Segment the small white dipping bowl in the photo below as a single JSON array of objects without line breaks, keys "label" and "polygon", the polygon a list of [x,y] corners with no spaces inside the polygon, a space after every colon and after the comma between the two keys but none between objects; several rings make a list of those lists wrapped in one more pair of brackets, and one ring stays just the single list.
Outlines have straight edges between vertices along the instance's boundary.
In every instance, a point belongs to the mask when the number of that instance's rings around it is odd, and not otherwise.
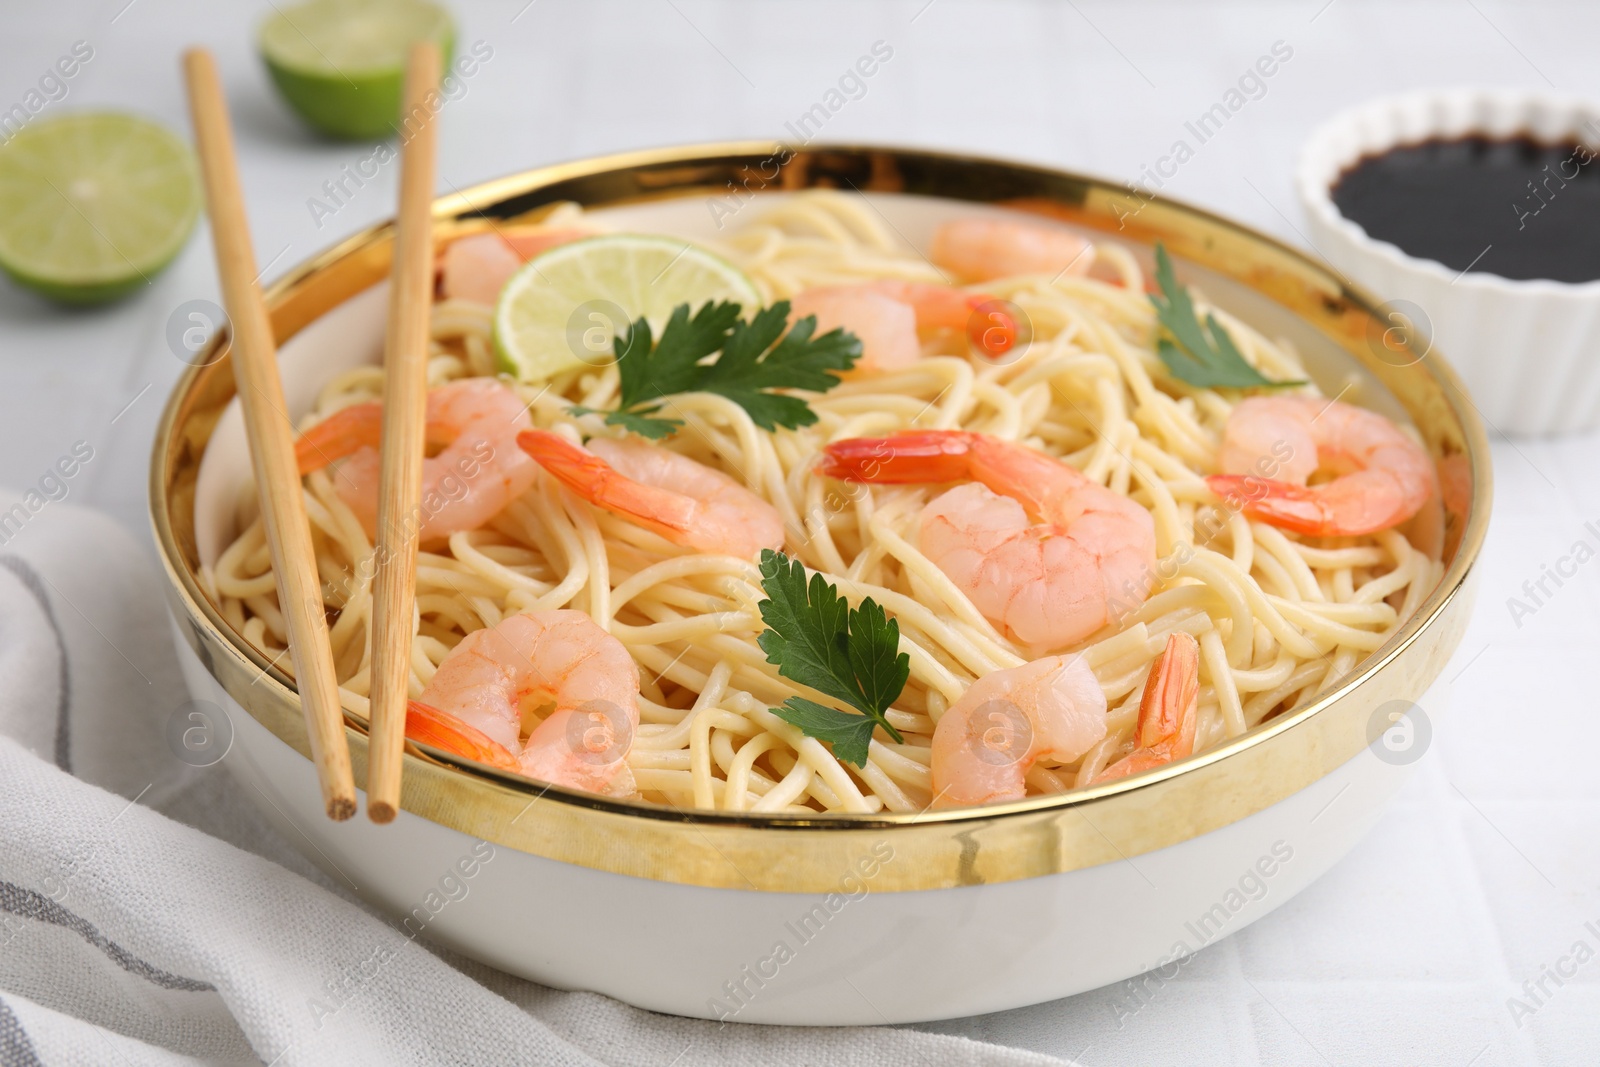
[{"label": "small white dipping bowl", "polygon": [[1571,142],[1600,148],[1600,104],[1552,93],[1506,89],[1453,89],[1382,98],[1342,112],[1316,130],[1302,148],[1295,180],[1316,249],[1340,271],[1384,300],[1396,324],[1409,323],[1428,336],[1458,370],[1487,424],[1504,434],[1553,435],[1600,428],[1600,280],[1578,284],[1549,280],[1513,280],[1474,270],[1461,271],[1409,255],[1390,242],[1378,240],[1338,211],[1330,192],[1342,174],[1361,159],[1401,145],[1479,135],[1496,138],[1524,135],[1546,143]]}]

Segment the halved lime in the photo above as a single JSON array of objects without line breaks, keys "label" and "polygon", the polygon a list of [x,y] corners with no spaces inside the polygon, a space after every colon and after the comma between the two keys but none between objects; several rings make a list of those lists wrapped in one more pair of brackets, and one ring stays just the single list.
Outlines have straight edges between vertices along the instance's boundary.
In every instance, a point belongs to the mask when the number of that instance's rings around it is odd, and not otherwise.
[{"label": "halved lime", "polygon": [[602,365],[612,360],[612,338],[638,317],[648,318],[657,336],[675,307],[687,303],[693,310],[714,299],[733,301],[748,310],[762,303],[758,291],[748,276],[719,256],[681,239],[666,236],[619,234],[588,238],[552,248],[529,261],[504,285],[494,311],[494,347],[501,368],[525,381],[536,381],[582,365]]},{"label": "halved lime", "polygon": [[21,284],[63,303],[90,304],[116,299],[147,283],[177,255],[191,233],[202,201],[194,156],[183,139],[161,126],[129,114],[102,112],[71,114],[30,124],[0,147],[0,268]]},{"label": "halved lime", "polygon": [[276,86],[294,111],[319,131],[340,138],[363,139],[389,136],[401,122],[400,113],[404,70],[410,45],[422,39],[437,42],[447,70],[454,41],[454,25],[446,10],[425,0],[312,0],[306,3],[280,8],[260,28],[258,42],[262,58]]}]

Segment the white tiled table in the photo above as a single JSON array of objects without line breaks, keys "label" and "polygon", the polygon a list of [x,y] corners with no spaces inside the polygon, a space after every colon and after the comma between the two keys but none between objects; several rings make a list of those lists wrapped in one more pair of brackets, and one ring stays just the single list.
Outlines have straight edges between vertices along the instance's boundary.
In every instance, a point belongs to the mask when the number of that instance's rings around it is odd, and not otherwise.
[{"label": "white tiled table", "polygon": [[[638,146],[735,137],[778,137],[880,39],[894,53],[821,136],[923,144],[1030,159],[1131,179],[1279,40],[1294,52],[1254,99],[1180,169],[1164,190],[1299,241],[1290,177],[1294,150],[1312,126],[1348,102],[1414,86],[1467,83],[1547,85],[1600,97],[1600,8],[1473,1],[1442,3],[1029,4],[915,0],[885,5],[642,0],[592,5],[566,0],[457,1],[464,47],[481,40],[494,54],[444,113],[441,189],[554,160]],[[1101,1064],[1591,1064],[1600,1062],[1600,960],[1587,962],[1529,1017],[1514,1019],[1507,1000],[1580,941],[1600,952],[1600,802],[1594,740],[1600,725],[1594,666],[1600,641],[1600,564],[1589,563],[1519,627],[1506,601],[1581,538],[1600,548],[1583,523],[1600,517],[1596,438],[1496,444],[1497,502],[1476,617],[1454,665],[1454,707],[1435,709],[1436,742],[1392,812],[1344,864],[1262,923],[1205,951],[1141,1010],[1125,988],[935,1028]],[[219,53],[232,102],[259,256],[268,276],[392,210],[395,174],[390,166],[318,228],[307,200],[372,147],[314,142],[279,107],[249,49],[250,30],[268,5],[136,0],[9,5],[0,24],[0,111],[10,106],[80,38],[96,52],[55,109],[91,105],[130,107],[186,129],[176,58],[183,44],[203,41]],[[19,494],[81,440],[95,456],[69,484],[69,498],[108,510],[144,536],[147,448],[159,408],[182,366],[163,340],[168,315],[185,299],[218,297],[208,243],[202,235],[146,293],[114,308],[66,314],[0,283],[0,484]]]}]

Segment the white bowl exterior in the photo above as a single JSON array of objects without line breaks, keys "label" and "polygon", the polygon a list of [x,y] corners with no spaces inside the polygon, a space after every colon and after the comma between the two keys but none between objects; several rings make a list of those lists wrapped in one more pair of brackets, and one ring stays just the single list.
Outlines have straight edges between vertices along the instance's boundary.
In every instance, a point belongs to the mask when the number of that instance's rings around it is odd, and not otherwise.
[{"label": "white bowl exterior", "polygon": [[[233,743],[223,762],[271,823],[325,871],[415,933],[514,974],[554,987],[599,992],[649,1010],[710,1019],[796,1025],[884,1024],[962,1017],[1053,1000],[1153,971],[1145,986],[1176,978],[1188,955],[1269,913],[1327,870],[1363,836],[1410,771],[1366,752],[1275,806],[1190,841],[1119,862],[1045,877],[989,885],[911,892],[872,892],[870,876],[830,896],[695,887],[612,874],[497,847],[405,811],[384,827],[359,818],[336,824],[324,816],[312,765],[229,697],[179,635],[181,665],[193,697],[222,706],[233,725]],[[1432,710],[1444,702],[1435,695],[1421,700]],[[893,864],[891,832],[883,841]]]},{"label": "white bowl exterior", "polygon": [[1508,90],[1455,90],[1380,99],[1340,114],[1315,131],[1301,151],[1296,181],[1314,247],[1338,269],[1386,302],[1408,302],[1421,309],[1435,345],[1461,374],[1483,419],[1499,432],[1529,435],[1572,433],[1600,427],[1600,282],[1512,281],[1485,273],[1453,271],[1434,261],[1413,258],[1389,242],[1377,240],[1337,211],[1329,192],[1342,171],[1363,157],[1405,143],[1475,134],[1507,136],[1525,132],[1547,142],[1570,138],[1590,146],[1600,146],[1600,105],[1556,94]]}]

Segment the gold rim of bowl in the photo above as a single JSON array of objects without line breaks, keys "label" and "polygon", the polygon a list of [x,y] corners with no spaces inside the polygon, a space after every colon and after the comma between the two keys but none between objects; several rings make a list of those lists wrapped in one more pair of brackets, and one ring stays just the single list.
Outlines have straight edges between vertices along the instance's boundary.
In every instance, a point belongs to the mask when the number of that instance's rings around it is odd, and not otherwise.
[{"label": "gold rim of bowl", "polygon": [[[404,810],[497,845],[598,870],[686,885],[805,893],[836,891],[866,857],[892,850],[871,881],[877,891],[927,890],[1043,876],[1124,860],[1205,834],[1270,806],[1332,772],[1368,745],[1371,718],[1390,700],[1418,700],[1455,650],[1471,613],[1470,571],[1487,529],[1490,494],[1489,451],[1484,429],[1454,372],[1432,351],[1401,362],[1381,358],[1367,339],[1389,326],[1376,301],[1318,262],[1264,234],[1198,209],[1092,177],[1005,161],[905,149],[839,145],[792,149],[778,143],[747,142],[639,151],[534,169],[439,198],[434,207],[439,242],[569,200],[591,208],[660,199],[824,187],[913,194],[1002,205],[1055,217],[1145,244],[1161,239],[1173,254],[1236,280],[1297,314],[1378,378],[1409,412],[1434,456],[1466,455],[1473,489],[1466,514],[1452,516],[1454,548],[1442,581],[1415,614],[1324,697],[1196,756],[1132,778],[1061,794],[978,808],[864,815],[770,815],[673,809],[548,787],[408,742],[402,800]],[[193,521],[195,483],[206,442],[235,389],[224,335],[182,376],[165,407],[155,438],[149,491],[155,538],[169,577],[170,604],[186,641],[229,695],[281,740],[307,755],[305,727],[292,681],[227,624],[200,588]],[[360,232],[289,271],[265,293],[279,344],[331,308],[387,276],[393,240],[392,222]],[[359,783],[366,768],[365,719],[346,713],[346,731]]]}]

